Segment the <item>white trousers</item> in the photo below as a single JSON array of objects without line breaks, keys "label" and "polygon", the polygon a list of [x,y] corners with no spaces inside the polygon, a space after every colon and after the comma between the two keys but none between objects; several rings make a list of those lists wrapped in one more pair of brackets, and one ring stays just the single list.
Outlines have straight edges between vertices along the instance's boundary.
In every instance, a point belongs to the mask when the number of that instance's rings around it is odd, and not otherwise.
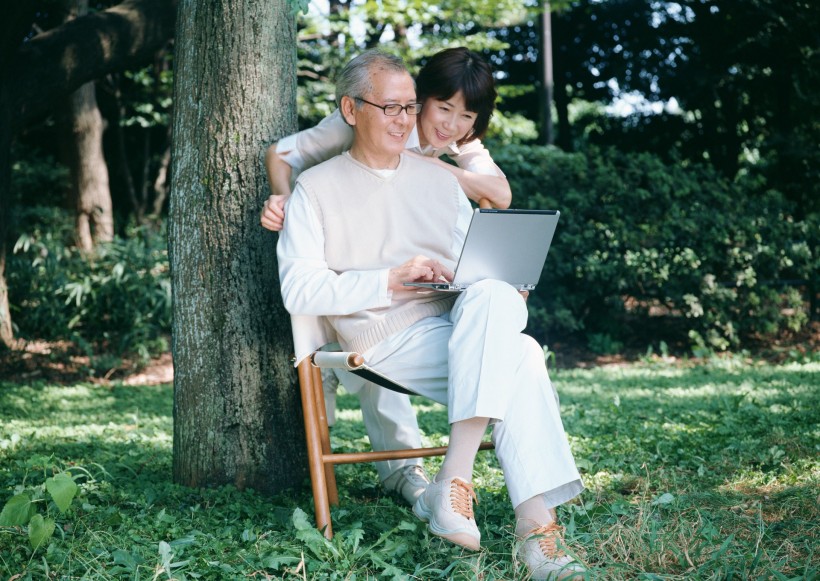
[{"label": "white trousers", "polygon": [[[427,318],[381,342],[364,354],[369,365],[417,392],[447,406],[450,423],[475,417],[488,417],[493,425],[492,436],[513,506],[538,495],[544,495],[548,507],[557,506],[579,494],[583,488],[558,411],[558,406],[546,368],[543,350],[534,339],[521,333],[527,322],[526,303],[517,291],[503,282],[488,280],[473,285],[460,295],[449,315]],[[420,439],[415,415],[405,396],[368,384],[359,391],[364,420],[374,449],[420,446]],[[379,469],[383,479],[396,468],[388,466]]]},{"label": "white trousers", "polygon": [[[422,447],[421,438],[415,411],[412,407],[409,397],[368,382],[357,392],[365,426],[372,449],[379,451]],[[381,461],[374,464],[382,482],[396,471],[408,465],[422,465],[422,460],[418,458]]]}]

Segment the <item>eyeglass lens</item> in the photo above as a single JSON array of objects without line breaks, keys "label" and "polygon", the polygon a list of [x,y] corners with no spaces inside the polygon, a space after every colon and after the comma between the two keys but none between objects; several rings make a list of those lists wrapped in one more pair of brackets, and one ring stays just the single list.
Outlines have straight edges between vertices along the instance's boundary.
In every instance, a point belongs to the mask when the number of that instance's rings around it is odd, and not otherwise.
[{"label": "eyeglass lens", "polygon": [[360,97],[356,97],[355,99],[378,108],[382,110],[386,116],[398,116],[402,110],[406,111],[408,115],[417,115],[422,110],[422,103],[413,103],[403,106],[399,104],[390,104],[383,106],[369,101]]}]

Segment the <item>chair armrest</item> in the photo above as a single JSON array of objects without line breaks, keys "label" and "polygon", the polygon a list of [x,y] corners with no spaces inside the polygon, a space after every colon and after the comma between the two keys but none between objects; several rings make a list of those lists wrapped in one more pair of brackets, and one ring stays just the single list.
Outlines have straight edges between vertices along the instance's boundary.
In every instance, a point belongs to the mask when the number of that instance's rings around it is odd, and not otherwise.
[{"label": "chair armrest", "polygon": [[364,365],[364,358],[359,353],[353,352],[339,352],[317,351],[311,355],[310,361],[315,367],[324,368],[339,368],[349,370],[358,369]]}]

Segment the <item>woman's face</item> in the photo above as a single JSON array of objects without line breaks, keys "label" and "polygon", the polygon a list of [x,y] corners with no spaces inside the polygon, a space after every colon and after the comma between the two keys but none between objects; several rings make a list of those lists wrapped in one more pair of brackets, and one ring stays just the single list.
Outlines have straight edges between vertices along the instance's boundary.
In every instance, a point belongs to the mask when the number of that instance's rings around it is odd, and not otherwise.
[{"label": "woman's face", "polygon": [[466,109],[463,95],[460,90],[447,100],[442,100],[431,97],[425,100],[423,107],[417,122],[419,130],[420,142],[422,146],[430,145],[437,149],[443,147],[460,140],[471,130],[475,122],[477,114]]}]

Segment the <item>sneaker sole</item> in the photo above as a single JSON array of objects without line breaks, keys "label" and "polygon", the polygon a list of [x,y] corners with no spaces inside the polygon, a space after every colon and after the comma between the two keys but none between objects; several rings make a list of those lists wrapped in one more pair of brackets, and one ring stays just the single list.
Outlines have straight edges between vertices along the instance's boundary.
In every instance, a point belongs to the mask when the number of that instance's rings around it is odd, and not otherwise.
[{"label": "sneaker sole", "polygon": [[432,518],[432,511],[425,505],[423,496],[421,496],[414,505],[412,511],[422,521],[428,523],[428,529],[432,534],[462,547],[475,551],[480,550],[480,539],[467,532],[449,530],[439,526]]}]

